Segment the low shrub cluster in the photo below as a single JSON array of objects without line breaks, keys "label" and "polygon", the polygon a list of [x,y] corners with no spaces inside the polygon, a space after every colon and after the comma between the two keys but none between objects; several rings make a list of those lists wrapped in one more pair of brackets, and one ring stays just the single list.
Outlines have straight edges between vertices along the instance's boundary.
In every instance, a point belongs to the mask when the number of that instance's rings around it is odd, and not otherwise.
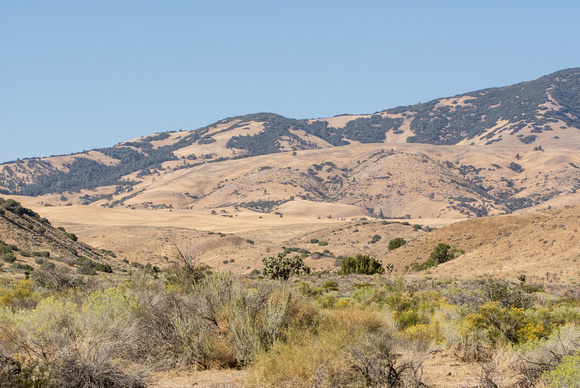
[{"label": "low shrub cluster", "polygon": [[382,265],[381,261],[375,259],[367,255],[358,254],[354,257],[346,257],[341,260],[341,268],[339,272],[340,275],[357,274],[364,274],[368,275],[379,274],[383,274],[385,270]]},{"label": "low shrub cluster", "polygon": [[[423,362],[437,350],[447,349],[460,363],[472,363],[480,372],[480,387],[500,386],[508,379],[519,386],[568,386],[577,376],[580,341],[580,303],[574,298],[547,295],[541,286],[486,278],[463,282],[367,276],[367,272],[375,273],[381,263],[367,256],[343,258],[344,268],[355,268],[348,274],[306,275],[300,257],[288,258],[283,254],[265,259],[265,265],[272,261],[271,271],[277,270],[274,279],[213,273],[182,253],[179,265],[163,272],[155,271],[151,265],[133,271],[129,279],[113,284],[98,283],[98,278],[75,273],[67,266],[46,259],[28,280],[0,281],[0,385],[41,386],[143,387],[149,383],[151,372],[175,368],[207,369],[242,368],[247,370],[246,387],[302,387],[423,387]],[[299,272],[301,277],[295,282],[282,281]],[[292,259],[287,268],[281,265],[285,259]],[[89,265],[82,258],[79,266]]]},{"label": "low shrub cluster", "polygon": [[405,244],[406,244],[406,241],[402,238],[399,237],[389,241],[388,246],[388,251],[396,249]]}]

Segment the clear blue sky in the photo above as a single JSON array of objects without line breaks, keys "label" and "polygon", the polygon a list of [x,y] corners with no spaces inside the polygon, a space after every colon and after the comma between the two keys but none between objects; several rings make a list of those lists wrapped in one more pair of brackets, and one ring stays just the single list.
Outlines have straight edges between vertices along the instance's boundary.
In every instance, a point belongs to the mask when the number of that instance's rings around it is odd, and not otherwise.
[{"label": "clear blue sky", "polygon": [[444,1],[340,1],[292,0],[242,1],[148,0],[49,1],[5,0],[0,5],[0,162],[28,157],[70,153],[106,146],[156,132],[198,128],[230,116],[270,111],[294,118],[326,117],[345,113],[368,113],[480,89],[531,80],[561,69],[580,66],[580,1]]}]

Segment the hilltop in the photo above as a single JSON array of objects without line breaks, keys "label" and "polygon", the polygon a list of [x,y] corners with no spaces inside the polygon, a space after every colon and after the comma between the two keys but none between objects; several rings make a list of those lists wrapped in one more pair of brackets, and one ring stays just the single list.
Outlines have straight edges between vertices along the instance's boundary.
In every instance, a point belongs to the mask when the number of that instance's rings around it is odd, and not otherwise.
[{"label": "hilltop", "polygon": [[[197,130],[160,133],[142,137],[110,147],[71,155],[27,159],[0,165],[0,193],[38,197],[38,201],[50,206],[85,205],[154,209],[225,211],[242,208],[264,213],[313,214],[320,217],[361,214],[376,217],[433,217],[456,218],[479,216],[552,205],[576,204],[578,200],[576,191],[580,186],[580,160],[576,151],[579,145],[580,113],[579,96],[580,68],[559,71],[533,81],[505,87],[486,89],[406,107],[400,107],[366,115],[343,115],[325,119],[295,120],[267,112],[229,118]],[[317,214],[321,203],[330,205]]]}]

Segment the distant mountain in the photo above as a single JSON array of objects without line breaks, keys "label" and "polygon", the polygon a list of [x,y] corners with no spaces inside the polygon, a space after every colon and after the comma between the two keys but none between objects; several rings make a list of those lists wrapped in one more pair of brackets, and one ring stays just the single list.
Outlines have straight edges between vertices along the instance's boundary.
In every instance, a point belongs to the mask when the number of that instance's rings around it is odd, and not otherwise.
[{"label": "distant mountain", "polygon": [[[391,205],[376,195],[392,198],[408,190],[428,198],[446,191],[437,184],[455,188],[447,199],[440,198],[439,202],[451,202],[471,215],[483,215],[492,210],[514,210],[539,204],[557,196],[574,193],[578,185],[577,168],[580,163],[571,153],[580,147],[580,67],[557,72],[532,81],[509,86],[482,90],[411,106],[394,108],[368,115],[343,115],[325,119],[297,120],[270,113],[261,113],[229,118],[197,130],[159,133],[109,147],[71,155],[26,159],[0,165],[0,193],[53,198],[56,193],[60,201],[109,206],[138,206],[190,208],[204,206],[238,206],[265,198],[251,194],[242,177],[235,177],[237,201],[215,200],[224,190],[217,189],[220,184],[194,172],[222,163],[232,166],[240,165],[231,161],[275,154],[302,155],[307,150],[330,150],[339,147],[346,155],[358,144],[376,144],[383,153],[407,143],[443,146],[472,146],[469,152],[497,156],[476,163],[460,164],[460,156],[453,156],[454,160],[441,160],[436,150],[418,157],[410,148],[390,154],[408,167],[423,159],[419,165],[429,169],[414,168],[418,181],[411,187],[404,187],[405,176],[396,185],[377,180],[371,184],[374,198],[370,200],[361,183],[353,184],[353,174],[366,167],[374,171],[377,166],[356,163],[360,156],[352,153],[352,160],[342,162],[340,174],[322,174],[313,165],[324,165],[324,171],[337,168],[322,162],[337,163],[330,157],[289,173],[302,190],[292,190],[292,196],[315,201],[355,204],[372,213]],[[196,185],[211,185],[204,190],[184,190],[176,187],[172,199],[149,198],[147,192],[158,185],[160,175],[181,176],[190,170],[197,180]],[[525,152],[558,151],[558,157],[545,159],[543,170],[536,164],[539,155],[521,160]],[[434,180],[431,193],[419,183],[426,170]],[[540,179],[538,173],[545,174],[546,179],[558,177],[557,183],[543,182],[531,187],[528,182]],[[279,194],[276,204],[280,205],[292,197]],[[393,175],[397,165],[382,164]],[[266,180],[253,183],[254,187],[273,183]],[[266,176],[273,172],[257,171]],[[484,171],[495,170],[486,177]]]}]

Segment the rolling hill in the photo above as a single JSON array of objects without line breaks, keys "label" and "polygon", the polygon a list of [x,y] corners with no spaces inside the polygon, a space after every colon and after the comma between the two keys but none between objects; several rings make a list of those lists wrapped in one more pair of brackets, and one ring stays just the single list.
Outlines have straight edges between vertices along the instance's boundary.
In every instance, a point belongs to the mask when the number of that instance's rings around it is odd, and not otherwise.
[{"label": "rolling hill", "polygon": [[580,68],[559,71],[533,81],[499,88],[486,89],[416,105],[391,109],[367,115],[344,115],[326,119],[297,120],[270,113],[262,113],[229,118],[197,130],[160,133],[139,138],[110,147],[71,155],[20,160],[0,165],[0,194],[38,197],[38,201],[50,205],[87,205],[152,209],[226,211],[242,208],[264,213],[309,214],[322,202],[333,205],[317,216],[349,215],[361,212],[372,217],[437,217],[460,218],[515,211],[541,205],[574,204],[579,200],[576,191],[580,186],[580,159],[576,152],[580,144]]}]

